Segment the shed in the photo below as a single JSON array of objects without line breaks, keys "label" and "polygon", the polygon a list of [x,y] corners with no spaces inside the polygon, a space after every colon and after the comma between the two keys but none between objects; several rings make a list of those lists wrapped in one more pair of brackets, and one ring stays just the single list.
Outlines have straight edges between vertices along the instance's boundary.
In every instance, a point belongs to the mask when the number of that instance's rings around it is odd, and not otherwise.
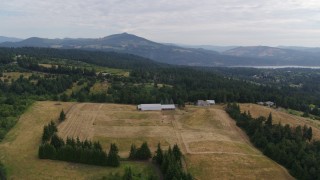
[{"label": "shed", "polygon": [[149,111],[162,110],[162,105],[160,104],[142,104],[138,105],[138,110],[145,111]]}]

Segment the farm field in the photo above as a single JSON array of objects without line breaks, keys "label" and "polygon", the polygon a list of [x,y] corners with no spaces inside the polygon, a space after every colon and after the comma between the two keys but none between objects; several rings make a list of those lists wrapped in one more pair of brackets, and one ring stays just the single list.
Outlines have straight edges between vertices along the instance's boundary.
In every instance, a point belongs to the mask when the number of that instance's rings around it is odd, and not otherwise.
[{"label": "farm field", "polygon": [[290,114],[286,112],[272,108],[255,104],[240,104],[240,108],[242,112],[245,111],[250,111],[251,115],[256,118],[256,117],[263,116],[267,117],[271,111],[272,115],[274,124],[280,123],[284,124],[288,124],[295,127],[299,125],[304,126],[304,125],[311,126],[313,130],[313,137],[318,140],[320,140],[320,121],[302,117]]},{"label": "farm field", "polygon": [[0,144],[0,159],[6,166],[8,173],[8,179],[88,179],[100,179],[105,176],[107,177],[111,173],[123,173],[126,166],[130,166],[136,172],[142,172],[142,174],[154,174],[154,169],[145,163],[141,163],[123,162],[119,168],[113,168],[93,166],[58,161],[46,160],[42,160],[38,159],[38,148],[41,141],[41,137],[44,125],[53,120],[57,119],[62,108],[67,112],[75,103],[42,102],[37,102],[29,108],[26,113],[21,116],[15,127],[11,130]]},{"label": "farm field", "polygon": [[67,115],[67,119],[58,126],[60,136],[64,138],[71,137],[78,137],[81,139],[86,139],[99,140],[104,148],[108,148],[109,144],[113,142],[117,143],[122,158],[128,157],[130,147],[133,142],[138,146],[144,141],[147,141],[152,151],[154,152],[159,141],[165,149],[170,145],[178,144],[185,156],[185,163],[188,170],[198,179],[270,179],[292,179],[285,169],[269,159],[251,145],[246,136],[235,124],[234,120],[230,119],[226,112],[219,105],[208,108],[189,106],[184,110],[168,111],[156,111],[142,112],[136,110],[136,106],[128,105],[85,103],[73,105]]}]

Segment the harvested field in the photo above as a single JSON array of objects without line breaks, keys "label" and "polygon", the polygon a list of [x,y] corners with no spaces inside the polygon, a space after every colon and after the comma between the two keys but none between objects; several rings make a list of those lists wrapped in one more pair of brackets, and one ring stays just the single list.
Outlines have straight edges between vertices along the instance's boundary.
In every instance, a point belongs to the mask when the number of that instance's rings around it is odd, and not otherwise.
[{"label": "harvested field", "polygon": [[15,127],[11,130],[0,144],[0,159],[5,165],[8,171],[8,179],[30,179],[34,180],[39,179],[100,179],[104,176],[107,176],[111,173],[123,173],[126,166],[130,166],[136,172],[141,172],[144,174],[155,174],[154,170],[152,167],[145,163],[122,162],[121,167],[117,168],[112,168],[95,166],[48,160],[42,160],[38,159],[38,148],[41,141],[41,137],[44,125],[48,124],[52,120],[57,119],[62,108],[67,112],[75,103],[41,102],[36,102],[26,113],[22,115]]},{"label": "harvested field", "polygon": [[135,110],[137,106],[112,104],[83,103],[74,105],[67,114],[67,119],[58,126],[60,135],[65,138],[68,137],[79,137],[82,139],[88,139],[99,140],[104,148],[109,148],[110,143],[114,142],[118,145],[121,157],[128,157],[131,144],[135,143],[138,147],[142,142],[147,141],[153,152],[159,142],[166,147],[171,146],[177,143],[184,153],[188,171],[193,172],[197,179],[287,179],[292,179],[286,170],[266,157],[251,145],[246,135],[235,125],[235,121],[230,118],[221,106],[208,107],[210,108],[189,106],[185,110],[167,111],[152,111],[144,112]]},{"label": "harvested field", "polygon": [[189,171],[199,179],[205,180],[218,179],[294,179],[284,172],[285,171],[272,161],[262,156],[245,156],[234,154],[200,154],[198,155],[190,155],[186,156],[186,160],[188,167]]},{"label": "harvested field", "polygon": [[120,151],[120,155],[125,155],[122,157],[126,157],[132,143],[139,145],[144,141],[149,142],[151,149],[155,149],[159,141],[165,145],[173,145],[178,142],[175,136],[175,132],[172,126],[170,118],[174,118],[172,114],[164,112],[138,112],[134,106],[111,104],[82,103],[74,106],[67,114],[67,119],[58,126],[60,136],[64,138],[71,137],[78,137],[81,139],[88,139],[99,140],[104,147],[108,147],[111,142],[117,143]]},{"label": "harvested field", "polygon": [[316,139],[320,140],[320,121],[302,117],[296,116],[280,110],[264,106],[253,104],[240,104],[240,107],[241,111],[250,111],[250,112],[253,117],[257,117],[261,116],[268,117],[268,116],[271,111],[273,119],[273,124],[281,123],[284,124],[288,124],[295,127],[299,125],[304,126],[304,125],[311,126],[313,130],[313,137]]}]

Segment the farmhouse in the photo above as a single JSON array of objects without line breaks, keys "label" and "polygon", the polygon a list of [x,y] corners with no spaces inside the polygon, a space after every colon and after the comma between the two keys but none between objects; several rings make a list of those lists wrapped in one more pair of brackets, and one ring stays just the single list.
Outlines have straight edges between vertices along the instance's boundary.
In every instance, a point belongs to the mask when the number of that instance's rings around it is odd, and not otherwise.
[{"label": "farmhouse", "polygon": [[137,106],[137,109],[143,111],[154,111],[169,110],[175,110],[175,105],[173,104],[162,105],[160,104],[141,104]]}]

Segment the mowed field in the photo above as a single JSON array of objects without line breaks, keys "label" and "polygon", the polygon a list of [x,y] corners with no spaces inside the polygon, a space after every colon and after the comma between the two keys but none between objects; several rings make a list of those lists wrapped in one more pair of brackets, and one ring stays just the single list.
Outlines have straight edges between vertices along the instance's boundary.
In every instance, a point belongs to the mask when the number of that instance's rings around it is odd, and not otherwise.
[{"label": "mowed field", "polygon": [[154,174],[154,169],[145,163],[141,163],[123,162],[119,168],[114,168],[94,166],[57,161],[47,160],[42,160],[38,159],[38,148],[41,141],[43,126],[47,124],[52,120],[56,120],[58,117],[61,110],[63,109],[67,111],[76,104],[72,103],[43,102],[37,102],[29,108],[26,113],[21,116],[15,127],[11,130],[0,144],[0,159],[6,167],[8,172],[8,179],[18,179],[16,180],[24,179],[28,180],[47,179],[100,179],[104,176],[107,176],[111,173],[123,173],[126,166],[130,166],[136,172],[141,172],[144,174]]},{"label": "mowed field", "polygon": [[230,119],[221,106],[213,106],[209,108],[189,106],[184,110],[168,111],[152,111],[144,112],[135,110],[137,106],[112,104],[82,103],[73,105],[67,114],[67,119],[58,126],[60,136],[64,138],[71,137],[78,137],[81,139],[88,139],[100,141],[103,147],[108,149],[111,142],[117,143],[122,158],[128,157],[131,144],[134,143],[139,147],[142,142],[147,141],[153,152],[160,141],[164,149],[177,143],[185,155],[185,163],[188,170],[198,179],[206,180],[207,179],[292,179],[285,169],[263,155],[250,144],[246,136],[240,129],[236,127],[234,120]]},{"label": "mowed field", "polygon": [[313,131],[313,138],[320,140],[320,121],[302,117],[296,116],[288,113],[281,110],[255,104],[240,104],[240,108],[242,112],[246,111],[246,112],[250,111],[251,115],[256,118],[257,117],[261,116],[268,117],[269,113],[272,113],[273,120],[273,124],[276,124],[280,122],[282,125],[288,124],[291,126],[295,127],[299,125],[303,126],[306,125],[312,127]]}]

